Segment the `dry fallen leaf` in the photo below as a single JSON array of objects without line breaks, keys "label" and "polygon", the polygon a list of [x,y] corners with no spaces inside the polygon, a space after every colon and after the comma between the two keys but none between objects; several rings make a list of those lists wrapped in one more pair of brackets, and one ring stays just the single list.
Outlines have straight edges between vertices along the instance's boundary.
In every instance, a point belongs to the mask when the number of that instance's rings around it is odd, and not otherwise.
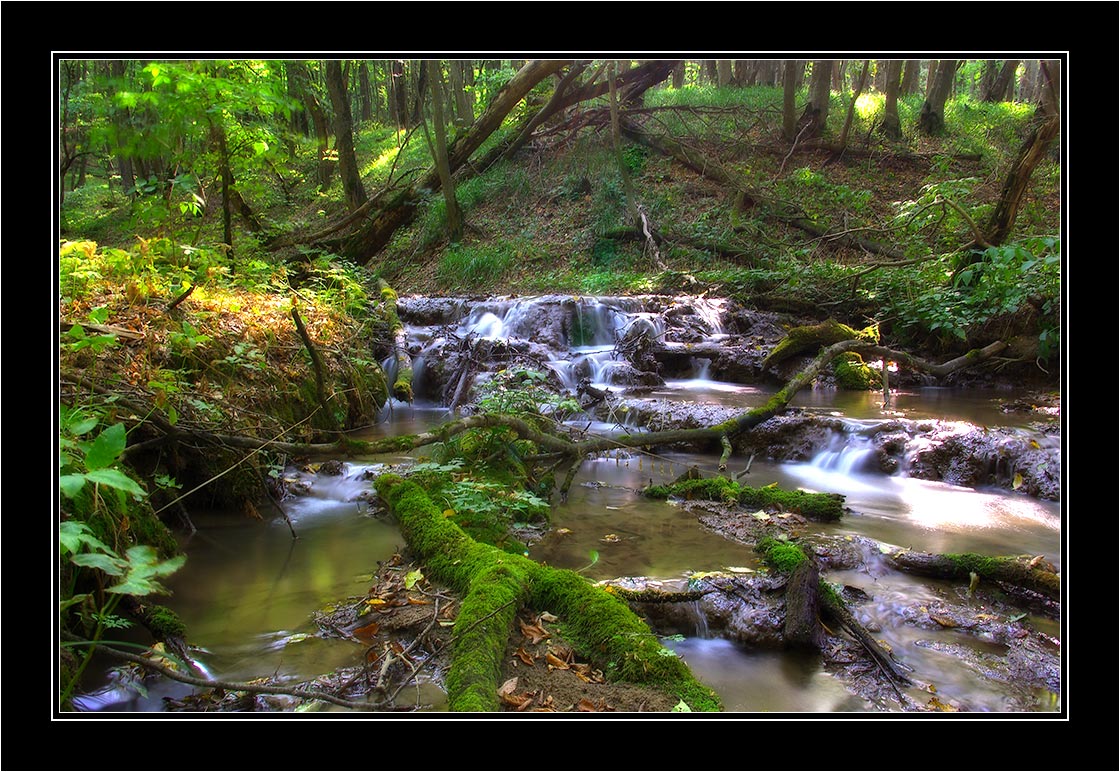
[{"label": "dry fallen leaf", "polygon": [[535,657],[524,649],[524,647],[519,647],[515,652],[516,656],[523,662],[528,665],[533,666],[535,663]]},{"label": "dry fallen leaf", "polygon": [[379,623],[374,622],[358,628],[353,631],[354,636],[367,641],[372,640],[377,635],[379,628]]},{"label": "dry fallen leaf", "polygon": [[514,693],[517,687],[518,677],[509,679],[500,686],[498,690],[498,695],[506,695]]},{"label": "dry fallen leaf", "polygon": [[577,706],[577,710],[581,712],[598,712],[598,710],[594,703],[586,698],[581,698]]},{"label": "dry fallen leaf", "polygon": [[531,644],[536,644],[549,638],[551,633],[539,625],[531,625],[518,618],[519,625],[524,636],[530,639]]},{"label": "dry fallen leaf", "polygon": [[550,652],[546,653],[546,661],[550,668],[561,669],[569,669],[568,663],[557,657]]},{"label": "dry fallen leaf", "polygon": [[621,541],[621,537],[616,534],[610,533],[601,538],[600,541],[604,543],[617,543]]}]

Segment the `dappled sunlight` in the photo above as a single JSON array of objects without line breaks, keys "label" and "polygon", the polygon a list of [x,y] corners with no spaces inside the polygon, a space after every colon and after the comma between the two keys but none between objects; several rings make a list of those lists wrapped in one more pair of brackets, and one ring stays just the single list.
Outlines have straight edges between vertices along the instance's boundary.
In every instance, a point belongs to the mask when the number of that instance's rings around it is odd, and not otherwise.
[{"label": "dappled sunlight", "polygon": [[862,120],[867,120],[883,110],[885,99],[884,95],[880,94],[865,93],[860,95],[856,102],[856,113]]}]

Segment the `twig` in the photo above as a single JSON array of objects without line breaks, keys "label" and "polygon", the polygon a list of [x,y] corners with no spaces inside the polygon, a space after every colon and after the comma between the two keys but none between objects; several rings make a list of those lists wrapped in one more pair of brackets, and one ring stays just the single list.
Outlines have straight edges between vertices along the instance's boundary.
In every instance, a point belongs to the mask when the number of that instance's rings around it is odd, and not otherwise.
[{"label": "twig", "polygon": [[327,403],[324,384],[323,365],[320,355],[309,336],[299,313],[298,308],[293,304],[291,311],[291,316],[295,324],[298,334],[308,351],[311,357],[315,374],[317,396],[321,407],[326,414],[332,426],[336,423]]},{"label": "twig", "polygon": [[197,285],[192,284],[183,292],[172,301],[165,309],[165,313],[169,313],[189,297]]}]

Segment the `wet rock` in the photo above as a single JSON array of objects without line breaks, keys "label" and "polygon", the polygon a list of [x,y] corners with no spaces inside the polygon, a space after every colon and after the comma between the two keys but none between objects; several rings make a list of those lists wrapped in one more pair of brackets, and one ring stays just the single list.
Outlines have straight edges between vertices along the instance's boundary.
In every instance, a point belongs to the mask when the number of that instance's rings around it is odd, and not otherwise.
[{"label": "wet rock", "polygon": [[405,325],[420,326],[447,325],[455,324],[465,315],[468,301],[462,298],[447,298],[412,296],[398,298],[397,308],[400,319]]},{"label": "wet rock", "polygon": [[333,459],[323,462],[318,469],[318,474],[326,476],[339,476],[343,475],[345,470],[343,462]]}]

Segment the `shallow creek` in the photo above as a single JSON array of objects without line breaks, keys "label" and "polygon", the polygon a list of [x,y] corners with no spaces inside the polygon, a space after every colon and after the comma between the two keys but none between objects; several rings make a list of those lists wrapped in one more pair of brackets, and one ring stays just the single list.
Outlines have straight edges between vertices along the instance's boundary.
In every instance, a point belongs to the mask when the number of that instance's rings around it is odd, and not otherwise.
[{"label": "shallow creek", "polygon": [[[299,538],[293,541],[282,517],[259,523],[230,513],[194,514],[199,531],[184,542],[189,561],[171,581],[170,605],[186,622],[191,643],[201,647],[200,662],[216,677],[240,681],[280,674],[296,682],[360,661],[363,646],[317,636],[312,614],[347,597],[364,594],[377,564],[404,546],[399,531],[354,499],[369,486],[362,473],[411,461],[407,455],[348,460],[343,477],[317,477],[310,495],[284,502]],[[861,433],[849,431],[806,463],[754,461],[743,483],[842,493],[851,512],[838,524],[808,526],[819,531],[928,552],[976,552],[993,555],[1041,555],[1062,570],[1062,505],[1005,490],[967,488],[867,470]],[[582,379],[615,391],[628,370],[611,349],[637,324],[669,345],[718,344],[725,338],[726,301],[692,299],[686,304],[636,299],[545,298],[478,302],[444,300],[404,305],[420,393],[447,385],[459,340],[524,346],[570,389]],[[692,465],[714,474],[716,455],[669,453],[588,459],[581,468],[567,502],[554,506],[553,531],[529,550],[530,558],[575,570],[594,580],[633,576],[680,579],[689,572],[760,568],[753,550],[702,528],[696,517],[675,504],[644,499],[636,491],[650,482],[670,482]],[[1060,709],[1055,696],[1041,689],[1024,704],[1022,690],[978,675],[967,660],[945,652],[955,647],[999,654],[1003,646],[957,629],[922,629],[901,621],[904,610],[948,597],[959,600],[962,588],[872,566],[856,571],[828,572],[828,580],[861,589],[872,599],[857,606],[861,618],[922,681],[936,686],[938,699],[971,711],[1049,711]],[[690,636],[668,642],[722,698],[728,711],[809,713],[874,710],[823,669],[818,657],[754,650],[709,635],[701,618]],[[1031,419],[1001,412],[998,405],[1019,396],[1005,392],[910,387],[894,391],[888,412],[879,393],[806,390],[796,396],[791,406],[866,426],[892,418],[937,419],[1025,429]],[[744,409],[764,403],[774,389],[712,380],[708,360],[686,358],[676,377],[643,392],[644,399],[707,403]],[[396,403],[365,437],[414,433],[448,419],[448,409],[419,401],[413,406]],[[160,711],[163,697],[188,694],[188,687],[160,683],[142,697],[117,687],[86,699],[87,709]],[[1033,615],[1026,620],[1035,630],[1060,639],[1059,624]],[[437,711],[446,704],[438,688],[428,685],[417,698]],[[746,459],[732,458],[732,471],[742,470]],[[749,330],[766,330],[767,322],[760,317]],[[592,430],[617,428],[597,423]]]},{"label": "shallow creek", "polygon": [[[199,659],[213,676],[242,681],[280,673],[296,681],[356,662],[361,653],[356,643],[317,637],[311,614],[345,597],[364,593],[378,561],[387,559],[404,544],[396,527],[368,514],[366,504],[352,500],[367,487],[361,472],[408,461],[404,456],[348,461],[342,478],[318,477],[310,495],[284,503],[300,538],[293,541],[282,517],[259,523],[221,512],[196,514],[197,533],[184,542],[189,562],[169,583],[175,593],[167,602],[185,619],[192,643],[203,648]],[[845,470],[842,449],[821,452],[811,463],[754,462],[744,483],[843,493],[852,512],[838,524],[812,526],[830,533],[859,536],[920,551],[1043,555],[1061,571],[1061,505],[1000,490],[978,490],[898,476]],[[670,453],[654,456],[590,459],[583,464],[567,502],[554,507],[553,532],[530,549],[530,557],[560,567],[578,569],[594,580],[636,575],[678,579],[688,572],[760,567],[752,549],[703,529],[694,516],[673,504],[643,499],[634,490],[649,482],[669,482],[691,465],[714,471],[717,458],[704,454]],[[771,651],[751,651],[729,641],[707,637],[699,621],[695,633],[681,641],[668,642],[722,698],[728,711],[803,712],[863,711],[869,708],[823,669],[816,658]],[[901,608],[935,600],[949,591],[948,584],[885,570],[829,572],[828,579],[864,589],[875,601],[860,607],[865,622],[877,622],[882,629],[876,633],[946,701],[953,700],[973,711],[1007,711],[1007,697],[998,684],[980,678],[962,661],[927,645],[934,640],[982,649],[999,647],[954,629],[931,631],[897,623]],[[946,414],[983,423],[1000,417],[994,405],[1007,394],[957,394],[925,389],[897,395],[896,411],[919,417]],[[163,696],[182,696],[190,690],[177,684],[159,684],[144,697],[116,688],[85,701],[89,709],[159,711]],[[414,432],[447,418],[444,408],[397,405],[389,422],[369,430],[370,435]],[[727,384],[691,382],[664,387],[677,399],[720,394],[732,404],[754,404],[767,396],[761,391]],[[804,407],[854,415],[864,420],[878,409],[867,395],[842,394],[841,405],[829,400],[833,392],[809,392],[798,400]],[[1052,620],[1030,617],[1036,628],[1060,637],[1060,627]],[[442,704],[439,690],[429,685],[423,699],[438,710]],[[1036,710],[1056,710],[1052,696],[1040,691]]]}]

